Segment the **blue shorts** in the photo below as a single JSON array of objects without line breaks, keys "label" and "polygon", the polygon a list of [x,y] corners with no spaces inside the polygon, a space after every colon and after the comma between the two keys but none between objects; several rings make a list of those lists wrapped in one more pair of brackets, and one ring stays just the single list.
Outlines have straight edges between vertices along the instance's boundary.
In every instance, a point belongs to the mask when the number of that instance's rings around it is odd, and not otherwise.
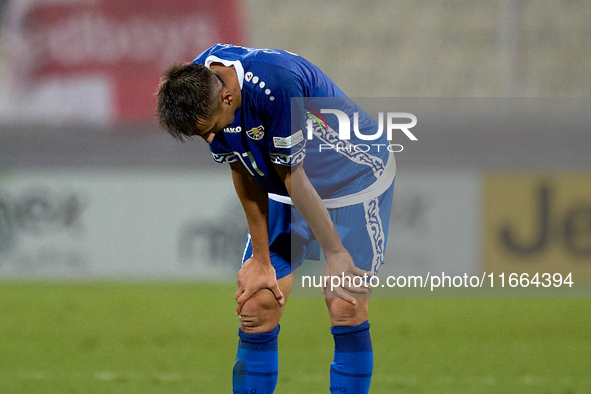
[{"label": "blue shorts", "polygon": [[[381,196],[360,204],[327,210],[328,211],[343,244],[351,255],[357,267],[376,275],[380,265],[384,263],[385,250],[387,241],[394,186],[394,182]],[[320,256],[320,248],[309,226],[294,207],[269,199],[269,237],[271,262],[276,271],[277,279],[287,276],[301,265],[304,259],[318,260]],[[242,261],[242,265],[252,254],[252,246],[250,233],[246,240]]]}]

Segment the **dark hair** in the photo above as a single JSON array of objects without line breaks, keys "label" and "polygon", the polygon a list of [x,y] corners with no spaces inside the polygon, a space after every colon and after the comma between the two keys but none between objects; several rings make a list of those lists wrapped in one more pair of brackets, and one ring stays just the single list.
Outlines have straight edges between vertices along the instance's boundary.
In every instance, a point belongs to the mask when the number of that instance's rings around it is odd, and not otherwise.
[{"label": "dark hair", "polygon": [[190,138],[198,133],[198,123],[216,113],[220,106],[216,99],[216,93],[221,85],[221,80],[209,69],[202,64],[187,63],[183,64],[176,64],[168,69],[160,81],[157,93],[158,102],[156,116],[162,128],[179,141],[183,142],[185,137]]}]

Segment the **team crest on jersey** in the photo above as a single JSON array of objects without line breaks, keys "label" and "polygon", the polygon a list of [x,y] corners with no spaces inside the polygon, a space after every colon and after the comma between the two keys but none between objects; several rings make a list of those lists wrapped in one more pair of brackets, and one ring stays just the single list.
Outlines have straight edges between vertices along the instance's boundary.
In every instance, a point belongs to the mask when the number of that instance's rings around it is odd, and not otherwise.
[{"label": "team crest on jersey", "polygon": [[261,124],[260,126],[252,128],[246,132],[248,136],[249,137],[254,140],[261,140],[264,136],[264,128]]}]

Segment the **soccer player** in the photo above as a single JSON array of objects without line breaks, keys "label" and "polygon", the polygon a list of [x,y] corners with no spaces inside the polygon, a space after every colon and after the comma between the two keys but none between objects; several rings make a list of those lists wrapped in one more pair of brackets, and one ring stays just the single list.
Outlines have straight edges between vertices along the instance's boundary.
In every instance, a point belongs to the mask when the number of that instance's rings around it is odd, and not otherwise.
[{"label": "soccer player", "polygon": [[[290,293],[294,272],[305,258],[318,258],[320,246],[326,257],[325,276],[352,277],[376,274],[384,259],[395,173],[394,157],[386,148],[388,142],[375,121],[346,98],[345,94],[316,66],[298,55],[282,50],[249,48],[218,43],[204,52],[191,63],[172,66],[159,84],[157,116],[162,127],[179,141],[201,136],[209,145],[215,162],[229,164],[235,188],[244,210],[249,229],[235,295],[240,322],[238,351],[233,371],[233,393],[274,393],[278,371],[277,341],[280,320]],[[370,288],[345,282],[331,292],[329,288],[324,289],[335,347],[334,360],[330,367],[330,392],[368,393],[373,367],[373,354],[368,321]],[[338,127],[343,114],[348,116],[355,131],[348,140],[339,140]],[[314,105],[314,98],[334,98],[331,112]],[[367,138],[359,139],[357,131],[366,136],[376,136],[369,145]]]}]

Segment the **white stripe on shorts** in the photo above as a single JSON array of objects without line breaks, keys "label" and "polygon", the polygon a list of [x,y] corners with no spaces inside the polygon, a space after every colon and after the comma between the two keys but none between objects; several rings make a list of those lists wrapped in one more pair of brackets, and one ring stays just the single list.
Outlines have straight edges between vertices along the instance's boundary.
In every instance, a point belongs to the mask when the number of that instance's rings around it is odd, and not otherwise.
[{"label": "white stripe on shorts", "polygon": [[372,274],[375,276],[380,265],[384,260],[384,254],[385,236],[379,210],[379,201],[378,197],[363,203],[366,221],[366,225],[372,248],[373,254],[373,258],[371,270]]},{"label": "white stripe on shorts", "polygon": [[243,265],[246,259],[245,259],[247,251],[251,241],[251,236],[250,231],[247,236],[247,240],[246,240],[244,249],[241,262],[241,265]]}]

